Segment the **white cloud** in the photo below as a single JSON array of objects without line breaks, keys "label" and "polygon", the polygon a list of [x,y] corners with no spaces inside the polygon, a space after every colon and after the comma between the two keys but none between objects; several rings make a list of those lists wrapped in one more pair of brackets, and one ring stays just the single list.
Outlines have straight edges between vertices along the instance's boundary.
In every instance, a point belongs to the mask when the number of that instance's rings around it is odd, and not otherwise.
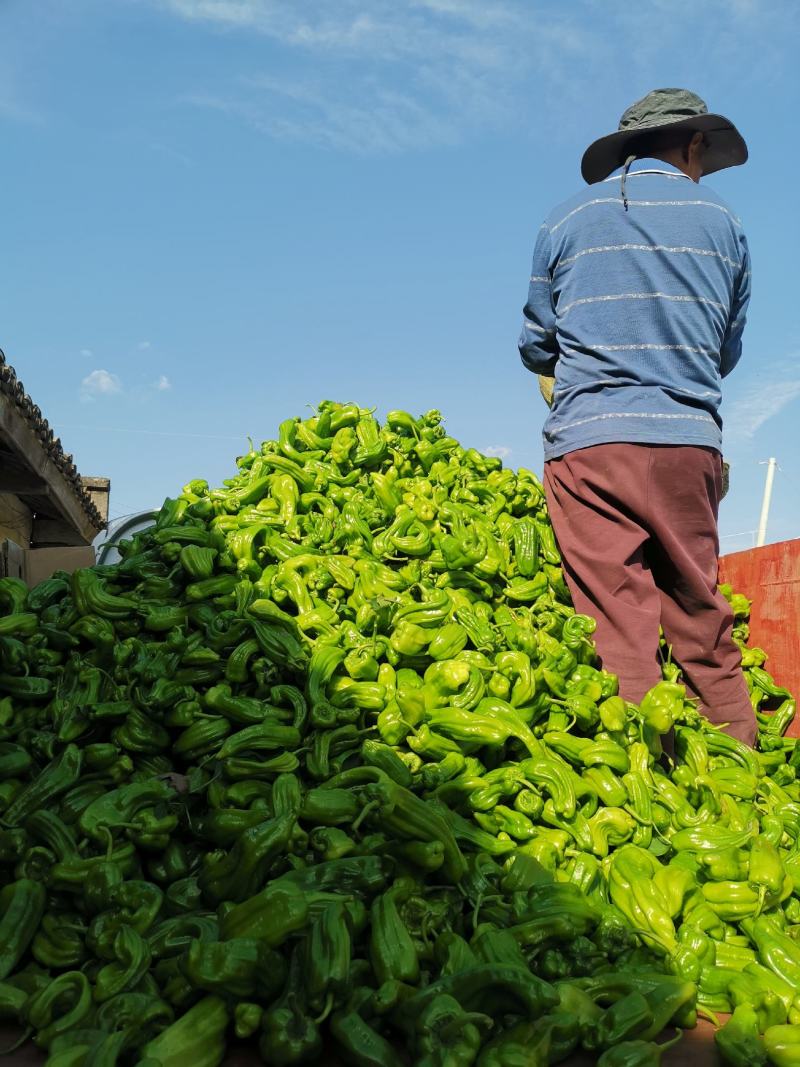
[{"label": "white cloud", "polygon": [[737,399],[723,409],[725,437],[730,440],[751,440],[764,424],[800,396],[800,377],[795,366],[788,365],[774,371],[771,376],[762,375],[758,383],[748,390],[747,395]]},{"label": "white cloud", "polygon": [[[215,24],[232,29],[254,30],[288,45],[311,50],[356,54],[368,52],[372,57],[395,58],[401,55],[418,56],[435,52],[463,55],[474,54],[481,37],[493,31],[531,27],[534,23],[521,0],[495,0],[490,6],[478,0],[413,0],[403,5],[391,0],[372,0],[367,12],[363,0],[341,0],[334,6],[326,0],[307,0],[302,4],[288,4],[281,0],[152,0],[156,5],[188,20]],[[487,46],[495,43],[487,38]]]},{"label": "white cloud", "polygon": [[81,381],[81,399],[86,400],[92,400],[96,398],[113,395],[121,392],[122,386],[120,379],[112,373],[104,369],[94,369]]},{"label": "white cloud", "polygon": [[85,348],[80,349],[80,354],[82,357],[89,358],[93,356],[93,349]]},{"label": "white cloud", "polygon": [[575,29],[573,16],[556,11],[532,14],[521,0],[500,0],[488,5],[479,0],[413,0],[403,5],[390,0],[373,0],[366,11],[362,0],[340,0],[335,6],[321,0],[292,5],[277,0],[149,0],[177,17],[226,29],[269,37],[290,50],[290,68],[273,63],[268,73],[245,74],[235,83],[205,85],[182,96],[183,102],[227,114],[274,138],[310,142],[350,151],[386,153],[460,143],[467,128],[518,121],[522,79],[536,68],[548,82],[567,77],[565,66],[554,60],[555,53],[589,61],[591,38]]},{"label": "white cloud", "polygon": [[172,387],[171,383],[167,376],[162,374],[154,384],[154,388],[158,391],[166,391],[171,389]]},{"label": "white cloud", "polygon": [[368,99],[348,101],[333,98],[325,86],[280,80],[267,76],[258,76],[242,82],[245,92],[237,97],[225,99],[200,95],[187,98],[187,102],[231,114],[241,118],[260,131],[281,139],[315,143],[349,151],[389,153],[432,145],[451,144],[458,140],[457,132],[451,123],[431,112],[412,95],[374,85]]},{"label": "white cloud", "polygon": [[[385,153],[460,143],[471,131],[506,127],[535,132],[540,144],[563,137],[565,128],[592,108],[586,89],[599,81],[619,89],[620,100],[633,95],[631,85],[649,82],[656,59],[664,55],[664,42],[676,47],[691,35],[709,34],[714,57],[729,67],[743,66],[754,79],[775,68],[768,41],[782,18],[788,34],[797,26],[797,15],[784,0],[709,0],[699,13],[696,0],[648,0],[643,5],[624,0],[584,0],[571,4],[531,4],[523,0],[356,0],[303,0],[147,0],[150,4],[180,19],[252,39],[259,34],[282,46],[266,74],[245,70],[239,81],[209,79],[184,93],[182,102],[218,111],[276,139],[304,141],[342,150]],[[536,100],[530,99],[530,77],[537,79]]]},{"label": "white cloud", "polygon": [[152,343],[148,340],[143,340],[137,343],[137,349],[140,351],[146,351],[152,348]]},{"label": "white cloud", "polygon": [[506,446],[489,446],[482,449],[483,454],[492,457],[496,457],[502,459],[506,459],[511,455],[512,449]]}]

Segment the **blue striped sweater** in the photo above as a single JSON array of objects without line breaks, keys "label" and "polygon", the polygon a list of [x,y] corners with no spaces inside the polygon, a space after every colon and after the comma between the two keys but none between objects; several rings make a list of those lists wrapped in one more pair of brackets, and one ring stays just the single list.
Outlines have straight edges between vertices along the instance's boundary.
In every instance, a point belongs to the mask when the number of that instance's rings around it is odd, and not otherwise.
[{"label": "blue striped sweater", "polygon": [[535,373],[555,375],[554,401],[543,430],[545,460],[585,447],[610,442],[699,445],[721,448],[721,380],[738,363],[750,287],[750,267],[746,240],[736,215],[710,188],[695,183],[671,165],[652,159],[635,161],[627,177],[628,211],[622,202],[620,173],[588,187],[553,211],[538,233],[519,349],[523,363]]}]

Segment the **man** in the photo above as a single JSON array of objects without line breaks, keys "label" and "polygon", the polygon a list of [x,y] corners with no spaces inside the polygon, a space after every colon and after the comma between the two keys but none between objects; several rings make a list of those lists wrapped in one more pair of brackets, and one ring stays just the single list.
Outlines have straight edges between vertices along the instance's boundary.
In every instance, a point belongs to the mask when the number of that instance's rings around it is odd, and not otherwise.
[{"label": "man", "polygon": [[708,717],[751,745],[757,728],[732,634],[732,614],[717,588],[718,556],[717,514],[722,484],[721,456],[720,381],[737,365],[750,288],[750,267],[746,241],[736,216],[714,192],[698,186],[701,176],[747,161],[746,143],[730,121],[709,112],[703,100],[685,89],[659,89],[650,93],[624,112],[617,132],[593,142],[582,158],[582,174],[590,186],[554,211],[539,231],[519,348],[523,362],[534,373],[556,377],[552,405],[544,426],[545,486],[551,518],[563,557],[565,575],[577,610],[597,618],[596,644],[605,668],[619,675],[621,695],[635,703],[661,678],[658,651],[660,625],[682,671],[689,693],[699,698]]}]

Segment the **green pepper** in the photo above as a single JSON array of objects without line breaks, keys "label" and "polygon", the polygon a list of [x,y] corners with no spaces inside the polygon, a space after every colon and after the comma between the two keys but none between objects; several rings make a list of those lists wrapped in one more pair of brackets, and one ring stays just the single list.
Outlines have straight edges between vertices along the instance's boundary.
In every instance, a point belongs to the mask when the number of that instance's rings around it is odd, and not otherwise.
[{"label": "green pepper", "polygon": [[285,975],[285,969],[282,958],[262,941],[251,938],[234,938],[221,942],[192,940],[182,965],[187,977],[194,987],[211,992],[243,999],[258,993],[261,998],[270,999],[282,986]]},{"label": "green pepper", "polygon": [[613,733],[621,732],[625,727],[627,719],[627,706],[620,696],[609,696],[599,704],[598,709],[600,720],[604,728]]},{"label": "green pepper", "polygon": [[411,773],[406,765],[392,747],[370,739],[365,739],[362,743],[360,752],[362,760],[368,765],[376,767],[380,769],[399,785],[408,788],[412,783],[412,777]]},{"label": "green pepper", "polygon": [[777,896],[781,893],[786,875],[783,864],[777,849],[771,842],[763,839],[759,836],[754,838],[750,845],[750,851],[748,873],[748,880],[751,886],[755,887],[760,896],[766,897],[768,893]]},{"label": "green pepper", "polygon": [[436,980],[399,1006],[395,1014],[397,1024],[406,1030],[438,996],[445,995],[452,996],[466,1011],[484,1007],[489,1012],[494,1005],[503,1005],[502,1010],[533,1017],[543,1013],[557,1004],[559,998],[552,986],[519,967],[499,964],[482,964],[463,972]]},{"label": "green pepper", "polygon": [[75,836],[72,831],[55,812],[49,809],[43,809],[34,813],[25,820],[25,829],[30,836],[45,845],[59,861],[65,861],[77,857],[78,848]]},{"label": "green pepper", "polygon": [[418,755],[427,759],[440,761],[450,754],[457,754],[463,758],[460,746],[457,742],[433,730],[427,724],[423,724],[413,730],[406,740],[407,745]]},{"label": "green pepper", "polygon": [[323,861],[342,858],[355,852],[358,846],[355,840],[343,831],[335,827],[318,826],[313,829],[309,836],[309,844],[312,850],[319,855]]},{"label": "green pepper", "polygon": [[435,763],[427,763],[422,766],[420,776],[423,787],[426,791],[435,790],[438,786],[459,776],[465,770],[466,764],[465,757],[459,752],[448,752],[443,758]]},{"label": "green pepper", "polygon": [[427,655],[436,661],[453,659],[464,649],[468,640],[468,634],[462,625],[456,622],[451,622],[440,626],[436,631],[427,648]]},{"label": "green pepper", "polygon": [[682,863],[673,860],[665,864],[661,863],[653,874],[653,885],[660,898],[664,909],[673,920],[683,913],[685,900],[697,887],[697,883],[695,871]]},{"label": "green pepper", "polygon": [[594,741],[581,752],[581,761],[586,768],[596,765],[605,765],[620,774],[625,774],[629,769],[630,765],[627,753],[623,747],[610,739]]},{"label": "green pepper", "polygon": [[704,884],[701,888],[704,897],[713,910],[725,921],[736,921],[758,915],[763,905],[763,894],[755,890],[746,882],[726,881],[712,881]]},{"label": "green pepper", "polygon": [[644,995],[636,990],[632,990],[607,1008],[600,1018],[584,1027],[582,1035],[582,1045],[590,1051],[612,1047],[642,1033],[652,1025],[654,1016],[651,1007]]},{"label": "green pepper", "polygon": [[342,788],[315,788],[307,791],[302,799],[299,816],[303,821],[307,821],[315,825],[333,826],[352,823],[362,809],[355,792]]},{"label": "green pepper", "polygon": [[4,823],[8,826],[21,826],[27,817],[34,812],[46,806],[57,797],[66,792],[78,781],[82,759],[81,751],[76,745],[68,744],[16,797],[3,816]]},{"label": "green pepper", "polygon": [[0,981],[13,972],[32,941],[44,913],[46,896],[44,887],[39,883],[23,878],[5,886],[0,892]]},{"label": "green pepper", "polygon": [[794,718],[796,710],[796,701],[789,696],[772,714],[766,729],[766,733],[776,735],[784,735]]},{"label": "green pepper", "polygon": [[256,938],[263,941],[271,948],[281,944],[292,934],[303,928],[308,920],[308,903],[303,893],[290,884],[283,885],[276,880],[259,893],[226,912],[221,923],[221,934],[226,940],[237,937]]},{"label": "green pepper", "polygon": [[122,925],[113,939],[113,961],[107,964],[98,972],[93,995],[96,1002],[101,1003],[121,993],[131,991],[139,984],[149,967],[151,958],[149,947],[140,934],[132,926]]},{"label": "green pepper", "polygon": [[172,798],[174,794],[170,787],[158,779],[148,782],[132,783],[118,788],[91,802],[80,816],[79,825],[83,834],[103,843],[108,840],[108,832],[118,827],[127,828],[142,811]]},{"label": "green pepper", "polygon": [[576,809],[576,799],[575,790],[568,766],[558,757],[550,755],[542,755],[523,761],[520,766],[529,781],[536,782],[539,788],[549,793],[555,810],[558,815],[568,819],[574,816]]},{"label": "green pepper", "polygon": [[311,925],[307,939],[307,956],[305,983],[309,1005],[316,1013],[323,1012],[327,1014],[333,1006],[341,1003],[348,989],[352,942],[344,901],[338,901],[327,906]]},{"label": "green pepper", "polygon": [[718,729],[708,729],[705,735],[705,740],[710,754],[714,756],[725,756],[731,759],[757,778],[761,776],[760,766],[755,752],[746,744]]},{"label": "green pepper", "polygon": [[172,914],[193,912],[199,907],[202,899],[202,892],[195,876],[173,880],[164,894],[166,911]]},{"label": "green pepper", "polygon": [[[389,1042],[366,1022],[356,1010],[347,1010],[334,1013],[330,1022],[330,1029],[338,1050],[345,1063],[360,1067],[401,1067],[402,1061]],[[270,1062],[282,1063],[287,1061],[275,1060]]]},{"label": "green pepper", "polygon": [[672,954],[677,947],[674,923],[664,907],[661,894],[652,881],[660,866],[651,854],[631,844],[624,844],[609,857],[608,877],[611,900],[637,930],[646,931],[649,939],[668,954]]},{"label": "green pepper", "polygon": [[75,607],[80,615],[97,615],[112,620],[124,619],[136,611],[137,603],[129,598],[119,597],[107,592],[99,575],[93,569],[80,569],[73,572],[70,578],[70,586]]},{"label": "green pepper", "polygon": [[206,708],[213,712],[224,716],[233,722],[246,725],[253,725],[262,724],[273,713],[273,709],[264,702],[252,697],[233,695],[230,685],[226,683],[218,683],[207,690],[203,697],[203,702]]},{"label": "green pepper", "polygon": [[678,1033],[674,1038],[666,1042],[658,1043],[641,1040],[626,1041],[606,1050],[599,1058],[597,1062],[597,1067],[660,1067],[663,1053],[676,1044],[682,1039],[682,1033]]},{"label": "green pepper", "polygon": [[146,1045],[142,1051],[143,1059],[158,1062],[163,1067],[182,1067],[189,1062],[194,1067],[217,1067],[222,1062],[225,1051],[224,1035],[229,1021],[228,1011],[223,1000],[217,996],[210,995],[203,998]]},{"label": "green pepper", "polygon": [[[536,917],[510,927],[509,931],[519,944],[531,949],[556,941],[570,941],[576,936],[585,934],[597,924],[598,910],[589,901],[577,899],[549,908],[539,907],[536,911]],[[576,887],[569,886],[573,891]]]},{"label": "green pepper", "polygon": [[[137,1047],[143,1045],[152,1038],[153,1034],[169,1026],[174,1021],[174,1014],[170,1006],[157,996],[136,992],[120,994],[104,1002],[96,1011],[96,1022],[101,1031],[114,1031],[121,1032],[126,1045]],[[63,1038],[69,1039],[69,1032]]]},{"label": "green pepper", "polygon": [[[736,974],[729,982],[728,993],[734,1007],[745,1006],[755,1012],[758,1032],[762,1032],[771,1026],[785,1023],[792,1008],[793,998],[790,1002],[788,1010],[786,1002],[773,987],[773,983],[768,983],[752,969],[755,961],[747,961],[744,965],[741,973]],[[717,965],[725,966],[724,962]],[[751,970],[747,971],[748,966]]]},{"label": "green pepper", "polygon": [[61,889],[65,888],[70,889],[80,888],[87,880],[95,869],[105,866],[109,862],[118,867],[121,875],[130,874],[135,868],[137,861],[136,853],[132,843],[126,843],[114,846],[113,850],[105,855],[78,857],[57,862],[50,869],[49,881],[54,888]]},{"label": "green pepper", "polygon": [[400,880],[373,901],[371,910],[370,957],[376,978],[381,983],[392,980],[416,984],[419,977],[419,961],[414,943],[400,915],[398,903],[409,897],[409,884]]},{"label": "green pepper", "polygon": [[224,900],[243,901],[260,888],[273,862],[287,846],[296,820],[296,814],[285,814],[262,822],[251,828],[243,831],[229,853],[222,857],[209,857],[199,879],[200,889],[214,903]]},{"label": "green pepper", "polygon": [[714,944],[714,962],[719,966],[743,971],[746,966],[756,962],[756,954],[752,948],[730,941],[719,941]]},{"label": "green pepper", "polygon": [[665,734],[671,729],[683,710],[683,704],[685,697],[685,688],[681,685],[671,682],[663,681],[656,684],[642,699],[639,705],[639,712],[644,723],[652,728],[659,734]]},{"label": "green pepper", "polygon": [[724,826],[712,824],[705,824],[697,827],[687,827],[672,835],[670,842],[672,848],[678,851],[683,850],[696,851],[700,852],[705,850],[712,851],[734,847],[744,847],[755,835],[755,828],[739,831],[735,831]]},{"label": "green pepper", "polygon": [[458,742],[475,742],[483,745],[498,746],[513,738],[520,740],[533,758],[542,752],[541,744],[509,704],[502,708],[504,702],[491,698],[484,698],[475,710],[467,711],[455,706],[432,709],[426,712],[426,719],[431,727]]},{"label": "green pepper", "polygon": [[265,813],[262,808],[243,810],[239,808],[213,810],[198,818],[193,825],[194,831],[198,837],[218,847],[228,847],[234,845],[243,832],[264,822]]},{"label": "green pepper", "polygon": [[466,1012],[454,998],[443,994],[432,1001],[423,1011],[418,1018],[414,1036],[414,1061],[422,1067],[467,1067],[474,1062],[483,1039],[483,1030],[492,1025],[492,1020],[487,1016],[477,1012]]},{"label": "green pepper", "polygon": [[743,918],[740,923],[742,929],[756,946],[761,963],[794,988],[800,988],[800,945],[784,933],[772,917],[764,914],[754,918]]},{"label": "green pepper", "polygon": [[769,1062],[777,1067],[796,1067],[800,1062],[800,1024],[772,1026],[763,1034],[763,1041]]},{"label": "green pepper", "polygon": [[[385,776],[381,777],[366,787],[366,794],[379,811],[380,822],[382,829],[410,838],[420,840],[440,840],[444,846],[445,854],[443,871],[455,882],[459,881],[465,870],[465,861],[456,841],[446,812],[436,810],[409,791]],[[382,773],[375,769],[376,777]]]},{"label": "green pepper", "polygon": [[36,1032],[34,1040],[39,1047],[48,1048],[55,1039],[73,1029],[88,1017],[92,1004],[92,991],[88,980],[82,972],[73,970],[62,973],[29,999],[23,1010],[28,1023]]},{"label": "green pepper", "polygon": [[[0,1021],[17,1023],[21,1021],[24,1008],[29,999],[30,994],[26,990],[5,982],[0,982]],[[46,984],[50,979],[45,979]]]},{"label": "green pepper", "polygon": [[462,654],[457,659],[435,662],[425,671],[423,695],[426,711],[451,705],[461,708],[474,708],[484,697],[486,688],[481,671]]},{"label": "green pepper", "polygon": [[742,849],[734,847],[715,850],[706,850],[697,854],[700,863],[706,876],[715,881],[746,881],[748,873],[748,854]]},{"label": "green pepper", "polygon": [[80,966],[86,960],[86,948],[85,944],[86,926],[77,915],[62,912],[44,914],[31,945],[31,953],[36,961],[46,968],[68,969]]},{"label": "green pepper", "polygon": [[17,634],[21,637],[29,637],[34,634],[38,626],[38,616],[31,612],[15,612],[4,616],[0,616],[0,637],[6,637]]},{"label": "green pepper", "polygon": [[[28,587],[22,579],[12,576],[0,577],[0,603],[6,610],[9,615],[22,612],[30,601]],[[50,587],[46,583],[43,591],[41,585],[37,587],[38,596],[34,597],[34,602],[37,606],[31,606],[31,611],[38,611],[46,604],[47,594],[52,588],[53,582],[52,579]],[[35,595],[32,590],[30,596]]]},{"label": "green pepper", "polygon": [[318,1026],[307,1012],[304,978],[305,956],[302,946],[298,944],[293,950],[290,960],[287,981],[282,995],[264,1013],[262,1021],[262,1035],[258,1046],[264,1061],[280,1067],[318,1058],[323,1046]]}]

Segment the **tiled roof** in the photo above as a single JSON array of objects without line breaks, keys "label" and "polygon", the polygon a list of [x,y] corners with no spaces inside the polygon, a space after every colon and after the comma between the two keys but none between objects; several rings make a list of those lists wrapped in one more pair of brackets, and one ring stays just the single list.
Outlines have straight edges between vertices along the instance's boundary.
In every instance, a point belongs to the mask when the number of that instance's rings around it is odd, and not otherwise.
[{"label": "tiled roof", "polygon": [[104,524],[102,517],[84,487],[71,454],[64,452],[60,441],[39,408],[26,392],[14,369],[7,361],[4,353],[0,349],[0,393],[8,398],[37,437],[45,453],[58,470],[75,495],[91,523],[99,530]]}]

